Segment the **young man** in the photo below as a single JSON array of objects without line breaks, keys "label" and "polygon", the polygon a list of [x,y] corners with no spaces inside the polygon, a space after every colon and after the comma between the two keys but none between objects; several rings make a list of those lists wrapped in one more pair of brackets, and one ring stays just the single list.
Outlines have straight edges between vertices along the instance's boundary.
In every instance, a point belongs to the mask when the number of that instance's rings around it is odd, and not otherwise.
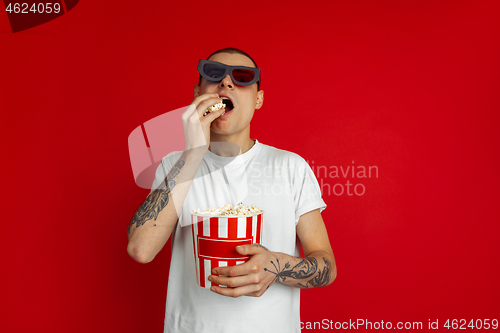
[{"label": "young man", "polygon": [[[230,48],[217,51],[199,64],[200,82],[194,88],[195,99],[182,116],[186,143],[183,153],[166,155],[158,169],[152,192],[134,215],[128,230],[129,243],[127,249],[132,258],[141,263],[151,262],[172,235],[172,256],[168,288],[165,322],[165,332],[300,332],[300,289],[327,286],[336,278],[336,265],[320,210],[326,208],[315,176],[305,161],[298,155],[271,147],[250,138],[250,125],[254,112],[262,107],[265,93],[260,89],[260,71],[252,58],[241,50]],[[244,245],[236,249],[240,254],[250,256],[246,263],[234,266],[213,268],[209,280],[224,287],[201,288],[197,285],[193,251],[193,240],[190,225],[190,213],[197,208],[219,207],[229,202],[234,205],[240,201],[257,206],[265,212],[261,245]],[[227,104],[225,109],[207,113],[207,109],[221,102]],[[300,258],[300,243],[306,257]]]}]

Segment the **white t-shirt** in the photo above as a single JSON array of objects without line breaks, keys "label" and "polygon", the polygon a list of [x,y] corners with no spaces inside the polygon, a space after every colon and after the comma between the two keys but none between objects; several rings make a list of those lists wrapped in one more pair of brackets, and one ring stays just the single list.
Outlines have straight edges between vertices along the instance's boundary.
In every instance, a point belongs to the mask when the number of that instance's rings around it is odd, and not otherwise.
[{"label": "white t-shirt", "polygon": [[[318,183],[308,164],[299,155],[262,144],[256,140],[255,145],[247,152],[234,158],[221,157],[208,151],[189,190],[179,216],[179,221],[172,235],[172,253],[167,296],[164,332],[175,333],[274,332],[300,332],[300,289],[276,282],[260,297],[244,297],[234,298],[223,296],[197,285],[193,241],[189,214],[196,208],[206,209],[212,206],[220,207],[227,203],[235,204],[242,202],[248,206],[253,204],[264,211],[262,235],[262,245],[272,251],[285,253],[294,256],[300,256],[300,244],[296,236],[296,225],[301,215],[316,209],[322,210],[327,206],[322,199]],[[167,155],[157,169],[153,190],[161,183],[182,154],[177,152]]]}]

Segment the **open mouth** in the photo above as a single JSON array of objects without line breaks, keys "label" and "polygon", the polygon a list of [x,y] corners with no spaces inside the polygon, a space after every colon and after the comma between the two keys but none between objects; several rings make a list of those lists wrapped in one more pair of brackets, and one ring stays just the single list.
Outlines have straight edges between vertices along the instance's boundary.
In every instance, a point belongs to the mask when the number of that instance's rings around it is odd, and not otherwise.
[{"label": "open mouth", "polygon": [[227,97],[223,96],[222,99],[222,104],[223,102],[226,106],[225,108],[225,112],[227,112],[231,111],[234,107],[234,106],[231,100]]}]

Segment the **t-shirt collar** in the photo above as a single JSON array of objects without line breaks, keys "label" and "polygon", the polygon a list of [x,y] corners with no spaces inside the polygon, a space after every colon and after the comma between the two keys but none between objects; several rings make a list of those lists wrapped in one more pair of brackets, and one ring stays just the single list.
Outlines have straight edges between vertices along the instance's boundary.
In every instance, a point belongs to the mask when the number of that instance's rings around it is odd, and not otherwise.
[{"label": "t-shirt collar", "polygon": [[234,160],[238,160],[244,162],[248,161],[251,158],[256,155],[263,145],[257,141],[259,140],[255,139],[255,144],[246,152],[242,154],[235,157],[223,157],[215,154],[208,150],[205,156],[207,159],[218,164],[222,165],[226,165],[230,163]]}]

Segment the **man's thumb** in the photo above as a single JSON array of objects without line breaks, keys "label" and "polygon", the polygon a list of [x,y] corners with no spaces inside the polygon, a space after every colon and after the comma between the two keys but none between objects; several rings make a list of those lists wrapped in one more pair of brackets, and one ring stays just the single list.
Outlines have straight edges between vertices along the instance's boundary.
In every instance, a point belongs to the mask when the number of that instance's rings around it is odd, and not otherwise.
[{"label": "man's thumb", "polygon": [[248,245],[239,245],[241,246],[236,246],[236,249],[238,253],[243,254],[249,254],[247,253],[248,251],[247,247],[249,247],[249,245]]},{"label": "man's thumb", "polygon": [[249,245],[245,245],[237,246],[236,249],[238,253],[242,254],[251,255],[264,251],[268,251],[267,248],[266,248],[260,244],[253,244]]}]

